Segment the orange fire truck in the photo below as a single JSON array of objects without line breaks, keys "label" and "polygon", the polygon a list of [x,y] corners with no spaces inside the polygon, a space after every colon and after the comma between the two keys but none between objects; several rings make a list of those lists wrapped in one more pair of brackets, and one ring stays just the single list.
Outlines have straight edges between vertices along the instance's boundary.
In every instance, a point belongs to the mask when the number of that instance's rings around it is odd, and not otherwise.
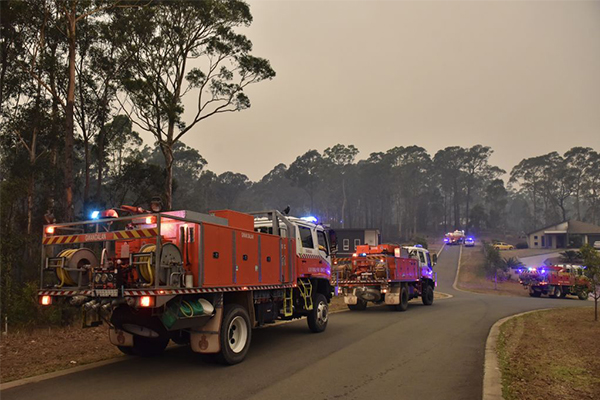
[{"label": "orange fire truck", "polygon": [[552,297],[564,298],[568,295],[575,295],[581,300],[586,300],[591,289],[591,285],[588,279],[583,273],[583,267],[574,265],[557,265],[555,266],[544,266],[536,268],[527,268],[522,271],[519,276],[519,282],[528,290],[531,297],[539,297],[543,294]]},{"label": "orange fire truck", "polygon": [[374,246],[363,245],[357,247],[356,253],[353,254],[351,263],[337,272],[335,284],[341,288],[345,302],[350,310],[365,310],[368,302],[383,303],[398,311],[406,311],[410,299],[420,297],[425,305],[433,305],[436,276],[432,269],[437,259],[436,255],[431,258],[429,251],[420,245],[410,246],[402,246],[387,244]]},{"label": "orange fire truck", "polygon": [[120,217],[121,209],[94,215],[97,219],[72,223],[46,225],[43,231],[40,304],[47,305],[67,298],[73,306],[82,306],[85,326],[95,326],[104,322],[108,324],[110,341],[126,354],[149,356],[160,354],[171,340],[177,343],[189,343],[193,351],[206,354],[216,354],[218,359],[225,364],[240,363],[247,354],[251,340],[251,329],[279,319],[287,320],[306,316],[310,331],[323,332],[328,324],[328,304],[333,293],[330,283],[331,265],[331,246],[328,231],[321,225],[298,218],[286,216],[276,210],[245,214],[229,210],[213,211],[210,215],[187,211],[148,213],[144,210],[128,208],[134,214]]}]

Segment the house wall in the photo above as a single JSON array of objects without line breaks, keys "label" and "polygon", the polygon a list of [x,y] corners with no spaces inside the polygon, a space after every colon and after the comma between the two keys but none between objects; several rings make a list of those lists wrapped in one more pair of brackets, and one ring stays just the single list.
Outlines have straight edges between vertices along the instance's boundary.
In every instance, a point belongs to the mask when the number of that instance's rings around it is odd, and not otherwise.
[{"label": "house wall", "polygon": [[379,235],[377,230],[361,229],[340,229],[336,231],[338,249],[337,256],[342,257],[351,256],[355,251],[357,246],[367,244],[373,246],[380,244],[379,239],[380,241]]}]

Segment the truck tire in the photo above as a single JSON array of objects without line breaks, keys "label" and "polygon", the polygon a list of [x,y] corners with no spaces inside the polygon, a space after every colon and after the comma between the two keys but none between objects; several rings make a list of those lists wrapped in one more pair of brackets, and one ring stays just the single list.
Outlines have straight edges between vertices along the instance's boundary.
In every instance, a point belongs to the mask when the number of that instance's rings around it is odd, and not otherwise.
[{"label": "truck tire", "polygon": [[583,290],[581,291],[579,291],[577,295],[580,300],[586,300],[588,299],[588,295],[587,291]]},{"label": "truck tire", "polygon": [[251,340],[251,328],[250,319],[247,310],[243,307],[237,304],[229,304],[224,307],[223,315],[223,319],[219,336],[221,350],[216,359],[221,363],[227,365],[232,365],[240,363],[245,357],[249,348]]},{"label": "truck tire", "polygon": [[400,311],[402,312],[407,310],[408,306],[409,298],[409,294],[407,286],[403,284],[401,287],[400,292],[400,303],[394,307],[396,311]]},{"label": "truck tire", "polygon": [[559,286],[555,286],[554,295],[552,297],[560,298],[563,297],[563,292],[561,287]]},{"label": "truck tire", "polygon": [[426,287],[423,289],[422,294],[422,303],[429,306],[433,304],[434,298],[434,292],[433,288],[430,284],[426,284]]},{"label": "truck tire", "polygon": [[566,298],[566,297],[569,293],[571,291],[567,289],[569,288],[562,288],[562,291],[560,295],[560,298]]},{"label": "truck tire", "polygon": [[309,329],[313,332],[318,333],[322,332],[326,329],[328,321],[328,305],[326,297],[322,293],[317,293],[313,300],[313,308],[307,316],[307,321]]},{"label": "truck tire", "polygon": [[353,311],[362,311],[366,310],[367,306],[367,302],[365,300],[361,299],[357,299],[357,304],[354,305],[348,304],[348,308]]}]

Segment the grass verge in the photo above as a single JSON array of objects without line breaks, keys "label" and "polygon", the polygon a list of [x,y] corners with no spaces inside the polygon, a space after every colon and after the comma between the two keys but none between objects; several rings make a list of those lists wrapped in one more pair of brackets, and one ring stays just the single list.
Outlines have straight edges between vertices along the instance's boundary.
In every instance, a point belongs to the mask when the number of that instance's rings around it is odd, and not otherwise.
[{"label": "grass verge", "polygon": [[593,321],[593,309],[588,307],[549,310],[532,313],[511,319],[501,326],[497,346],[497,351],[502,375],[503,395],[505,400],[529,400],[546,399],[561,400],[600,399],[600,348],[599,344],[600,330],[600,323]]},{"label": "grass verge", "polygon": [[486,277],[484,273],[485,256],[480,245],[475,247],[463,247],[460,270],[457,286],[461,289],[481,293],[516,296],[524,296],[528,297],[528,293],[521,284],[514,280],[502,281],[499,280],[495,285],[493,280]]}]

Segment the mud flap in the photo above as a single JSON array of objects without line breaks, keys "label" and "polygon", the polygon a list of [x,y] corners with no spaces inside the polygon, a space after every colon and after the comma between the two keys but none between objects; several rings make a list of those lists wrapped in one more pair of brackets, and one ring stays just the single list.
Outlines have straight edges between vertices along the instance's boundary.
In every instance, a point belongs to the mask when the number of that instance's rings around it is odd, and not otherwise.
[{"label": "mud flap", "polygon": [[400,286],[391,286],[388,293],[386,293],[385,298],[385,304],[388,305],[399,305],[400,303]]},{"label": "mud flap", "polygon": [[344,296],[344,300],[345,304],[350,305],[356,305],[358,299],[356,295],[352,294],[349,294]]},{"label": "mud flap", "polygon": [[221,305],[215,309],[215,315],[199,330],[192,330],[190,336],[190,344],[193,351],[199,353],[209,354],[220,353],[220,345],[219,336],[222,322],[223,306]]},{"label": "mud flap", "polygon": [[133,347],[133,335],[127,332],[117,329],[113,327],[109,327],[109,339],[111,343],[116,346],[129,347]]}]

